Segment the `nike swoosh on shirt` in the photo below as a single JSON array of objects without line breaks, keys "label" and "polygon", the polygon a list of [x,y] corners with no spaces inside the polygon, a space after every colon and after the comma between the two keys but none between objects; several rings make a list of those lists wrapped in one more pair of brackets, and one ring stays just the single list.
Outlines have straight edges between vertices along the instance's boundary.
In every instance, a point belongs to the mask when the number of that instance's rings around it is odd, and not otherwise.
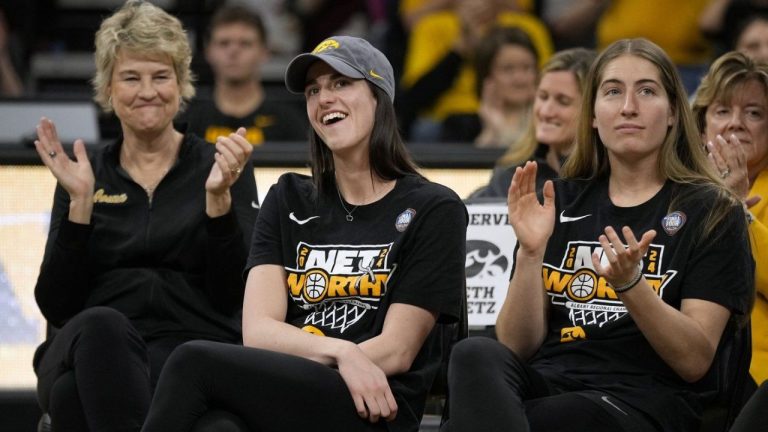
[{"label": "nike swoosh on shirt", "polygon": [[562,211],[559,217],[560,223],[572,222],[580,220],[591,216],[591,214],[583,215],[584,216],[569,217],[564,215],[564,211]]},{"label": "nike swoosh on shirt", "polygon": [[605,402],[610,405],[614,408],[620,412],[625,415],[628,415],[625,411],[620,408],[615,404],[609,400],[607,396],[601,396],[601,399]]},{"label": "nike swoosh on shirt", "polygon": [[293,211],[289,215],[289,219],[290,219],[300,225],[303,225],[312,220],[316,218],[319,218],[321,216],[312,216],[308,218],[304,219],[298,219],[295,215]]}]

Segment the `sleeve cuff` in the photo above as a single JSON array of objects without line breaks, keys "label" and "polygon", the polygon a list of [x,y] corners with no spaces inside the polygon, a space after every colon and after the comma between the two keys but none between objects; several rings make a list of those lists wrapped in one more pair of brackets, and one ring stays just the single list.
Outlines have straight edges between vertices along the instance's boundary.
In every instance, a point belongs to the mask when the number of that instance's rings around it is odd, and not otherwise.
[{"label": "sleeve cuff", "polygon": [[233,235],[238,231],[238,221],[233,207],[229,212],[221,216],[210,218],[209,216],[207,223],[207,228],[210,235],[217,237],[225,237]]},{"label": "sleeve cuff", "polygon": [[64,218],[61,223],[58,234],[57,243],[64,248],[71,250],[85,250],[91,234],[93,230],[93,225],[89,224],[82,224],[76,223]]}]

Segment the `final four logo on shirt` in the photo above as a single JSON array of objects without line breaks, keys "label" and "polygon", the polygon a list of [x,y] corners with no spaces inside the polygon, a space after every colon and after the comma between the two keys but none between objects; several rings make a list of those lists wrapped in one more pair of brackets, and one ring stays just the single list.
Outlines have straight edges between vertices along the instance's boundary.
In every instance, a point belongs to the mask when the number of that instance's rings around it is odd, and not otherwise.
[{"label": "final four logo on shirt", "polygon": [[675,211],[665,216],[662,220],[662,227],[667,234],[671,236],[676,234],[683,226],[687,219],[685,213],[679,211]]},{"label": "final four logo on shirt", "polygon": [[415,209],[408,208],[399,215],[396,220],[395,225],[396,228],[400,233],[406,230],[416,213]]}]

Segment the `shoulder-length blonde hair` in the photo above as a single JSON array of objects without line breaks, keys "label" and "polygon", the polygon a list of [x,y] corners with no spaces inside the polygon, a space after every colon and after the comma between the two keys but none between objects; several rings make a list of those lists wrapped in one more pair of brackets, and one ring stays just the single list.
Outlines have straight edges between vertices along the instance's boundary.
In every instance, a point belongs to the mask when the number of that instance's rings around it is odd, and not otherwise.
[{"label": "shoulder-length blonde hair", "polygon": [[692,109],[695,120],[701,134],[706,130],[706,114],[708,107],[714,103],[729,103],[737,92],[741,90],[746,83],[754,80],[761,84],[764,92],[768,92],[768,64],[755,61],[741,52],[732,51],[724,54],[713,62],[698,88],[692,105]]},{"label": "shoulder-length blonde hair", "polygon": [[103,21],[95,37],[95,51],[96,74],[92,81],[94,92],[94,99],[106,113],[112,111],[109,92],[113,69],[119,50],[123,49],[150,56],[166,56],[170,58],[174,68],[182,98],[181,107],[194,96],[193,75],[190,69],[192,55],[186,34],[179,20],[151,3],[139,0],[129,0],[120,9]]},{"label": "shoulder-length blonde hair", "polygon": [[[583,48],[573,48],[558,52],[551,57],[544,65],[539,75],[539,81],[546,73],[555,72],[567,71],[572,73],[576,80],[578,87],[579,94],[581,95],[589,68],[596,56],[596,51]],[[497,166],[512,166],[520,164],[528,160],[532,159],[539,144],[535,135],[535,120],[531,119],[524,133],[517,142],[512,145],[509,149],[497,162]]]},{"label": "shoulder-length blonde hair", "polygon": [[[627,55],[635,56],[651,63],[657,68],[662,85],[666,93],[675,120],[669,127],[661,148],[658,160],[658,170],[662,177],[679,184],[697,184],[714,189],[717,197],[704,225],[704,234],[709,233],[725,216],[738,201],[726,187],[711,167],[701,142],[701,138],[690,108],[687,101],[687,96],[675,66],[665,52],[655,44],[645,38],[619,40],[610,45],[597,57],[588,74],[582,102],[582,109],[577,130],[576,143],[574,150],[562,168],[561,175],[568,178],[593,179],[609,176],[610,166],[606,148],[593,124],[596,94],[607,65],[617,58]],[[672,206],[679,204],[684,197],[676,196],[672,201]]]}]

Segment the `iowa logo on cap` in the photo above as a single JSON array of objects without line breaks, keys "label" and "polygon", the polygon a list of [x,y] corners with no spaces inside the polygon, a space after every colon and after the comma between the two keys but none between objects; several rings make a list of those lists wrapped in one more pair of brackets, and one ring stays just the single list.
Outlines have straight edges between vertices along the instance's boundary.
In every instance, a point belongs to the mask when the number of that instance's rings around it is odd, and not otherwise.
[{"label": "iowa logo on cap", "polygon": [[311,52],[314,54],[322,52],[329,49],[334,49],[339,48],[340,44],[335,40],[331,39],[326,39],[315,47],[315,49]]}]

